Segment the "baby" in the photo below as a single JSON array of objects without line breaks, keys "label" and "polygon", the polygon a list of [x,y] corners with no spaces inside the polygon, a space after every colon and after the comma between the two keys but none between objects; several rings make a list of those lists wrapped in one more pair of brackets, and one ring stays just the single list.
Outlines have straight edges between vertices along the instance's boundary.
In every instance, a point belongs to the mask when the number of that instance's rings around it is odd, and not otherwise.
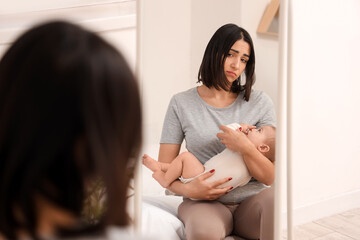
[{"label": "baby", "polygon": [[[241,154],[226,148],[225,150],[210,159],[203,165],[194,155],[189,152],[184,152],[180,154],[170,163],[163,163],[155,160],[146,154],[143,157],[143,164],[151,170],[152,170],[154,179],[158,181],[160,185],[166,188],[175,180],[179,178],[182,183],[187,183],[207,172],[216,169],[216,173],[206,180],[213,181],[231,176],[231,180],[219,186],[219,188],[228,186],[232,186],[231,190],[237,187],[245,185],[250,181],[251,177]],[[249,139],[261,153],[271,161],[274,161],[275,151],[275,127],[266,126],[259,129],[248,128],[245,132]],[[236,123],[234,123],[226,126],[234,130],[238,129],[241,131],[243,127]],[[250,125],[242,124],[245,127]]]}]

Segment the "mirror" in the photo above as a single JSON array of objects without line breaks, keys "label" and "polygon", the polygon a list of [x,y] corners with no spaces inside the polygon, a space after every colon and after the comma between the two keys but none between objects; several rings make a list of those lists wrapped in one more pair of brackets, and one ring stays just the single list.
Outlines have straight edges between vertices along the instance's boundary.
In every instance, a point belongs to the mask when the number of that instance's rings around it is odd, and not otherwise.
[{"label": "mirror", "polygon": [[[140,1],[142,11],[141,20],[141,81],[144,115],[144,152],[156,159],[158,155],[160,138],[165,114],[170,100],[173,95],[196,86],[198,70],[206,47],[211,37],[219,27],[227,23],[234,23],[246,29],[250,34],[254,42],[256,57],[256,80],[254,88],[261,90],[268,94],[274,103],[276,113],[278,109],[278,101],[279,37],[256,33],[260,20],[267,6],[267,2],[254,2],[250,0],[212,1],[204,0],[190,1],[158,1]],[[183,239],[184,233],[181,222],[176,222],[177,206],[182,200],[181,196],[176,199],[164,198],[164,189],[151,176],[151,171],[143,167],[142,171],[143,211],[143,217],[149,219],[153,205],[171,213],[168,217],[173,226],[168,227],[169,231],[176,226],[175,233],[167,233],[175,239]],[[162,234],[167,225],[162,223],[157,226],[151,225],[143,218],[142,225],[142,229],[150,234],[151,230],[157,234]],[[181,150],[187,150],[183,146]]]}]

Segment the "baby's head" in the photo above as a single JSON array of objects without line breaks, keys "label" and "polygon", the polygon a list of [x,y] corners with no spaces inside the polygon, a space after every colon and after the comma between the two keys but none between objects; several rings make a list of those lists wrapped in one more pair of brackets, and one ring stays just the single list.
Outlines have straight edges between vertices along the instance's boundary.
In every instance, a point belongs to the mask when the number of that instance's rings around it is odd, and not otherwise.
[{"label": "baby's head", "polygon": [[276,132],[274,127],[269,126],[265,126],[258,129],[253,129],[248,131],[247,134],[248,138],[262,154],[266,157],[272,162],[274,162],[275,158],[275,144]]}]

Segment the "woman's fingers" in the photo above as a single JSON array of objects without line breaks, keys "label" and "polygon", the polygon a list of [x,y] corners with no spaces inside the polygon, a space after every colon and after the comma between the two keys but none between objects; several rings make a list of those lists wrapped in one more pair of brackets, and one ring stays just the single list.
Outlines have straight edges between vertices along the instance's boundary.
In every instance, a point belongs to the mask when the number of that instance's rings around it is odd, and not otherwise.
[{"label": "woman's fingers", "polygon": [[232,130],[233,129],[226,127],[228,126],[222,125],[220,125],[219,129],[223,131],[224,133]]},{"label": "woman's fingers", "polygon": [[209,196],[209,200],[214,200],[228,193],[233,187],[229,186],[222,188],[215,188],[211,190],[211,194]]},{"label": "woman's fingers", "polygon": [[219,139],[223,139],[225,137],[225,133],[220,133],[222,132],[218,133],[217,132],[217,136]]},{"label": "woman's fingers", "polygon": [[229,191],[233,189],[233,187],[231,186],[226,186],[228,187],[218,188],[214,189],[214,195],[219,195],[221,196],[228,193]]},{"label": "woman's fingers", "polygon": [[256,126],[245,124],[247,123],[242,123],[240,124],[242,129],[240,131],[244,132],[245,133],[249,132],[248,131],[256,128]]},{"label": "woman's fingers", "polygon": [[210,177],[215,173],[215,169],[213,169],[209,171],[200,176],[199,175],[199,180],[204,180]]},{"label": "woman's fingers", "polygon": [[230,181],[230,178],[226,178],[211,182],[206,181],[206,179],[210,177],[214,174],[215,174],[215,170],[214,169],[210,171],[205,173],[196,179],[195,181],[191,182],[197,185],[197,191],[195,198],[207,200],[214,200],[220,197],[228,192],[231,188],[232,187],[217,188],[217,187],[226,182]]},{"label": "woman's fingers", "polygon": [[212,187],[215,188],[216,188],[225,183],[231,180],[232,179],[230,176],[229,178],[225,178],[217,180],[213,182],[212,183]]},{"label": "woman's fingers", "polygon": [[[243,132],[247,132],[249,130],[256,129],[256,126],[246,124],[242,123],[241,125],[240,123],[240,128],[236,130],[238,130]],[[224,134],[225,132],[225,134],[231,131],[232,131],[232,129],[224,125],[220,125],[219,129],[223,131]]]},{"label": "woman's fingers", "polygon": [[[204,181],[215,173],[214,169],[208,172],[207,172],[202,175],[197,179],[199,186],[204,186],[205,188],[206,189],[202,199],[210,200],[214,200],[220,197],[228,192],[228,191],[232,189],[232,187],[230,186],[222,188],[217,188],[218,186],[231,180],[231,178],[225,178],[212,182],[210,182]],[[197,189],[201,192],[200,188]]]},{"label": "woman's fingers", "polygon": [[[212,188],[216,188],[221,185],[233,179],[230,177],[228,178],[224,178],[211,182],[210,183]],[[199,179],[200,180],[202,181],[205,180],[210,177],[215,173],[215,169],[213,169],[209,171],[200,176]]]}]

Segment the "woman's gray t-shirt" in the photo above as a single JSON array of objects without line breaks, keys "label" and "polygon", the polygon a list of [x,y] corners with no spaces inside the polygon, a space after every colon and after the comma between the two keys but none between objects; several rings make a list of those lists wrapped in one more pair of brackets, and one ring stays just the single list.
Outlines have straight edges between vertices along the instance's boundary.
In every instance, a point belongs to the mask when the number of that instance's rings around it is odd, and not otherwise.
[{"label": "woman's gray t-shirt", "polygon": [[[174,95],[170,101],[164,122],[160,143],[179,144],[185,139],[186,145],[186,149],[197,157],[203,164],[212,157],[223,151],[225,147],[219,140],[216,135],[220,131],[219,126],[234,123],[245,123],[250,125],[254,125],[258,128],[264,126],[276,126],[275,113],[272,101],[264,92],[257,90],[252,90],[249,101],[243,100],[243,93],[240,93],[236,100],[229,106],[222,108],[216,108],[206,103],[199,95],[196,87]],[[252,180],[247,185],[237,188],[217,200],[226,203],[236,203],[240,202],[247,197],[257,193],[266,186],[256,180]]]}]

